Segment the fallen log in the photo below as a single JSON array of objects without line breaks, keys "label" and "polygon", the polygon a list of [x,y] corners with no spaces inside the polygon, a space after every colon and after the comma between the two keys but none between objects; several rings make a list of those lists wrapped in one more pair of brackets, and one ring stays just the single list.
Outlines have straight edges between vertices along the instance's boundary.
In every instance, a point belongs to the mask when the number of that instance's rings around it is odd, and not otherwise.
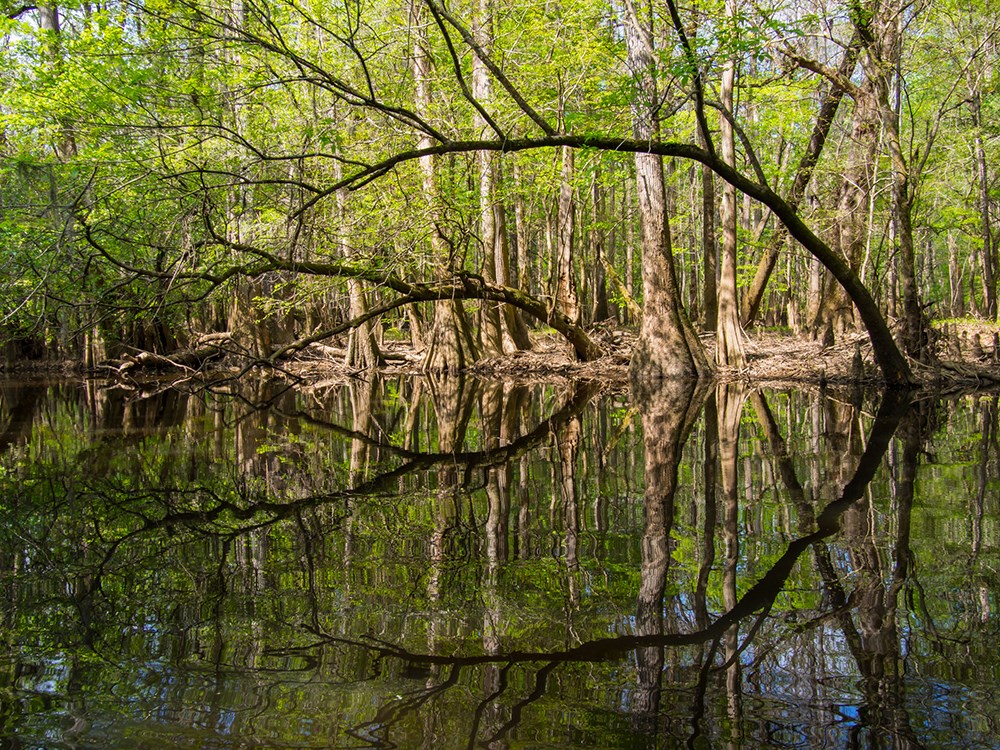
[{"label": "fallen log", "polygon": [[192,371],[198,369],[208,362],[225,356],[230,350],[223,346],[232,340],[232,334],[228,332],[201,335],[192,348],[180,350],[164,355],[142,350],[135,350],[135,354],[127,354],[117,367],[112,364],[106,365],[121,375],[140,369],[162,370],[177,369]]}]

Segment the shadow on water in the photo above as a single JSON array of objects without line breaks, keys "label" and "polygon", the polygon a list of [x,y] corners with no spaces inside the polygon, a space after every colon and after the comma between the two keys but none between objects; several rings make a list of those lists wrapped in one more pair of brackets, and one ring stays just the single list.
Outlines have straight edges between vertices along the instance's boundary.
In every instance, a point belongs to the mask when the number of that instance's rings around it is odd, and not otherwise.
[{"label": "shadow on water", "polygon": [[427,377],[295,391],[265,382],[228,394],[160,392],[141,399],[97,385],[0,383],[0,742],[9,747],[241,747],[245,746],[504,747],[523,744],[570,747],[991,747],[1000,745],[992,687],[1000,673],[995,652],[1000,461],[996,397],[973,397],[934,404],[887,391],[869,411],[859,397],[667,383],[630,401],[592,385],[527,386]]}]

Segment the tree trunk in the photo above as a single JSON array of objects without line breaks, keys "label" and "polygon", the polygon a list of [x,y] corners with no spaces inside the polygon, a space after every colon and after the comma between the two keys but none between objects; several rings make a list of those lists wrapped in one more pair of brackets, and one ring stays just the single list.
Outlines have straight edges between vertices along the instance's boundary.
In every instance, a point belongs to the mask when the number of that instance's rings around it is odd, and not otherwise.
[{"label": "tree trunk", "polygon": [[[722,251],[720,281],[718,291],[718,305],[716,361],[719,365],[742,369],[745,363],[745,357],[742,332],[739,321],[737,299],[737,223],[736,189],[727,182],[723,187],[720,214],[722,229]],[[729,57],[724,64],[720,89],[721,105],[726,114],[733,114],[733,92],[735,81],[735,60]],[[722,116],[720,123],[721,156],[724,162],[735,168],[735,136],[733,126],[728,117]],[[735,24],[736,7],[733,0],[726,0],[726,17]]]},{"label": "tree trunk", "polygon": [[[500,251],[497,203],[495,198],[496,156],[488,151],[479,151],[477,155],[479,174],[479,191],[481,258],[480,266],[483,277],[490,282],[497,282],[497,257]],[[484,355],[495,355],[504,352],[504,346],[499,304],[485,301],[480,305],[479,320],[479,342]],[[492,0],[479,0],[473,27],[473,34],[478,45],[488,53],[492,47],[493,40],[492,25]],[[487,69],[480,56],[474,54],[472,60],[472,96],[484,107],[489,106],[492,96],[491,80]],[[473,121],[479,137],[487,137],[490,127],[481,112],[477,111]]]},{"label": "tree trunk", "polygon": [[[717,282],[718,252],[715,217],[715,174],[703,164],[701,168],[702,192],[702,241],[703,263],[703,306],[704,314],[701,328],[706,331],[716,331],[718,319],[718,301]],[[699,131],[699,139],[703,147],[707,145],[706,136]]]},{"label": "tree trunk", "polygon": [[[644,292],[643,317],[639,340],[631,361],[630,374],[633,381],[647,381],[662,378],[701,378],[711,371],[705,352],[682,307],[674,264],[667,216],[662,157],[654,154],[636,153],[635,160]],[[639,93],[633,105],[633,135],[638,140],[657,140],[659,135],[655,113],[658,103],[655,62],[653,57],[654,37],[652,27],[641,22],[633,2],[628,2],[624,29],[629,67],[638,78]]]},{"label": "tree trunk", "polygon": [[[371,369],[379,367],[383,362],[375,332],[373,321],[366,321],[349,331],[345,362],[347,367],[359,369]],[[338,191],[335,197],[337,222],[341,255],[348,262],[354,259],[355,254],[346,235],[348,224],[347,215],[347,191],[343,189]],[[356,279],[347,279],[349,302],[349,317],[353,319],[365,315],[368,310],[368,303],[362,283]],[[336,160],[334,168],[335,179],[339,180],[342,176],[342,164]]]},{"label": "tree trunk", "polygon": [[949,253],[949,288],[950,292],[949,309],[952,317],[957,318],[965,317],[966,312],[962,270],[958,257],[957,243],[953,232],[949,230],[947,238]]},{"label": "tree trunk", "polygon": [[[644,527],[641,542],[640,583],[636,606],[635,633],[640,636],[663,635],[664,592],[670,561],[670,537],[675,515],[675,498],[678,482],[678,470],[686,441],[701,409],[707,389],[692,381],[651,383],[649,389],[636,396],[636,403],[642,413],[643,439],[645,451]],[[636,650],[638,684],[633,708],[641,720],[655,720],[659,707],[663,669],[663,646],[649,646]]]},{"label": "tree trunk", "polygon": [[515,186],[514,201],[515,234],[516,250],[512,257],[517,259],[512,269],[514,285],[532,294],[535,288],[532,283],[531,263],[529,257],[529,233],[520,171],[515,160],[512,172],[513,182]]},{"label": "tree trunk", "polygon": [[575,207],[573,181],[575,170],[574,150],[565,146],[561,151],[560,185],[557,206],[557,225],[555,255],[555,284],[554,295],[556,308],[576,323],[580,323],[580,308],[574,274]]},{"label": "tree trunk", "polygon": [[[624,195],[623,210],[626,216],[625,229],[625,252],[624,285],[627,300],[634,300],[634,270],[635,266],[634,261],[635,239],[634,223],[629,215],[634,204],[632,195],[635,183],[633,179],[626,179],[623,191]],[[625,322],[634,323],[642,323],[626,306],[624,314]]]},{"label": "tree trunk", "polygon": [[[496,259],[498,240],[497,214],[494,202],[494,155],[488,152],[482,151],[476,155],[479,166],[480,234],[482,255],[480,266],[483,277],[490,282],[496,282]],[[479,313],[479,341],[483,354],[487,356],[501,354],[504,350],[499,304],[488,302],[482,302]]]},{"label": "tree trunk", "polygon": [[[830,129],[845,93],[841,86],[831,83],[821,103],[806,150],[799,162],[787,200],[793,208],[798,208],[812,177],[815,166],[824,148]],[[758,314],[765,290],[780,250],[787,236],[787,230],[780,224],[769,242],[757,267],[753,280],[742,301],[741,318],[744,326],[752,325]],[[856,31],[838,66],[838,75],[849,79],[856,66],[860,48],[860,38]]]},{"label": "tree trunk", "polygon": [[977,173],[979,210],[981,219],[981,234],[982,240],[981,263],[985,314],[991,320],[995,320],[998,312],[997,303],[996,267],[994,254],[990,212],[989,171],[982,133],[983,125],[981,109],[981,94],[977,87],[968,100],[975,129],[974,143]]},{"label": "tree trunk", "polygon": [[[878,149],[881,112],[871,89],[875,82],[867,75],[860,97],[855,100],[849,154],[838,189],[833,230],[832,244],[853,272],[858,274],[868,226],[868,206],[872,188],[873,171]],[[853,307],[847,294],[829,275],[825,273],[822,299],[817,315],[811,325],[814,336],[827,336],[843,333],[854,325]]]},{"label": "tree trunk", "polygon": [[[460,300],[442,300],[434,303],[433,320],[423,367],[428,371],[457,371],[471,364],[478,356],[478,349],[473,338],[467,314]],[[415,86],[415,97],[418,111],[427,112],[431,109],[430,79],[432,67],[424,15],[424,4],[419,0],[410,0],[410,25],[413,32],[413,55],[412,64]],[[440,265],[442,277],[453,270],[454,260],[450,255],[448,245],[441,233],[441,223],[438,219],[438,200],[435,175],[436,169],[435,160],[432,154],[420,157],[424,196],[428,204],[431,223],[430,241],[433,260]],[[418,147],[429,148],[435,142],[428,134],[421,134]]]},{"label": "tree trunk", "polygon": [[[514,286],[521,289],[517,279],[512,276],[510,247],[508,239],[507,218],[507,209],[503,202],[494,198],[493,206],[496,230],[494,250],[495,274],[497,283],[502,286]],[[501,332],[503,344],[503,351],[508,352],[531,350],[532,346],[527,325],[518,309],[508,304],[501,304],[499,308],[501,317]],[[496,176],[500,180],[504,179],[498,163]]]},{"label": "tree trunk", "polygon": [[[738,477],[740,423],[746,392],[742,383],[722,384],[716,391],[719,444],[720,473],[722,488],[724,544],[723,575],[723,603],[727,612],[732,611],[738,602],[739,539],[740,535]],[[729,666],[726,671],[727,709],[730,719],[731,737],[738,742],[741,729],[741,666],[738,658],[739,624],[734,624],[724,635],[723,657]]]},{"label": "tree trunk", "polygon": [[603,226],[604,215],[603,194],[595,176],[591,189],[592,197],[592,224],[589,234],[593,249],[592,257],[593,267],[593,305],[591,319],[595,323],[607,320],[610,316],[607,292],[606,273],[604,267],[605,259],[605,234]]},{"label": "tree trunk", "polygon": [[[46,4],[38,7],[40,29],[48,35],[45,41],[45,48],[50,68],[53,76],[58,78],[62,72],[63,47],[62,47],[60,14],[58,5],[53,4]],[[72,123],[62,118],[59,123],[60,127],[60,137],[53,146],[59,161],[65,163],[77,155],[77,146],[76,137]]]},{"label": "tree trunk", "polygon": [[[928,348],[928,332],[920,302],[916,271],[916,261],[912,219],[912,211],[915,191],[906,157],[903,152],[899,124],[901,101],[899,62],[901,52],[900,25],[903,21],[901,12],[891,12],[882,25],[881,44],[878,50],[877,62],[871,65],[879,72],[881,80],[875,90],[881,95],[883,118],[892,167],[892,209],[899,247],[898,258],[898,276],[901,284],[903,313],[901,336],[904,351],[914,359],[926,360],[930,355]],[[894,96],[890,102],[890,82],[893,82]]]}]

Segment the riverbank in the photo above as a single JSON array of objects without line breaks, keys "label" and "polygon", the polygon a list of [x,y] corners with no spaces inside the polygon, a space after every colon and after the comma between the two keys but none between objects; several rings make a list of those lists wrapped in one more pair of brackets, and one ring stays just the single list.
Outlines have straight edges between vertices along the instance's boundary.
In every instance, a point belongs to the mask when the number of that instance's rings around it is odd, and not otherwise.
[{"label": "riverbank", "polygon": [[[716,379],[725,382],[739,381],[761,386],[790,385],[855,385],[875,388],[882,382],[867,336],[862,333],[848,334],[831,347],[805,336],[775,331],[755,331],[745,341],[747,361],[743,368],[717,368]],[[634,329],[602,327],[591,332],[607,354],[594,362],[580,362],[574,358],[572,348],[557,335],[534,336],[533,350],[484,359],[468,369],[469,373],[480,377],[529,382],[559,380],[593,380],[627,386],[629,360],[638,337]],[[963,388],[1000,385],[1000,348],[995,341],[998,327],[985,322],[952,322],[935,327],[935,363],[910,362],[918,379],[928,387],[953,386]],[[343,365],[343,351],[329,346],[306,351],[284,366],[287,372],[311,382],[333,378],[354,377],[362,374]],[[407,344],[387,342],[384,348],[387,374],[419,373],[423,356]],[[715,334],[701,334],[710,358],[714,358]]]},{"label": "riverbank", "polygon": [[[867,337],[862,333],[847,334],[831,347],[808,337],[785,332],[755,330],[745,341],[746,363],[742,368],[718,368],[715,377],[724,382],[738,381],[757,386],[796,385],[857,385],[876,388],[882,381]],[[130,360],[109,362],[90,369],[75,361],[20,361],[4,364],[1,371],[13,374],[71,374],[126,380],[156,372],[190,378],[207,374],[237,376],[269,368],[276,377],[316,384],[331,383],[365,376],[366,372],[345,366],[345,350],[336,346],[313,344],[289,359],[270,365],[253,361],[220,348],[220,356],[203,362],[196,367],[174,360],[171,356],[140,354]],[[482,378],[527,382],[591,380],[627,388],[629,361],[639,335],[635,329],[599,325],[589,332],[607,354],[591,363],[578,361],[571,346],[562,337],[550,332],[532,334],[533,349],[485,358],[464,372]],[[934,327],[934,359],[931,364],[910,361],[915,374],[923,385],[936,389],[953,387],[964,389],[1000,385],[1000,328],[994,324],[969,320],[941,323]],[[379,371],[387,375],[421,374],[424,354],[406,341],[386,340],[382,344],[384,364]],[[714,358],[715,334],[700,335],[710,358]]]}]

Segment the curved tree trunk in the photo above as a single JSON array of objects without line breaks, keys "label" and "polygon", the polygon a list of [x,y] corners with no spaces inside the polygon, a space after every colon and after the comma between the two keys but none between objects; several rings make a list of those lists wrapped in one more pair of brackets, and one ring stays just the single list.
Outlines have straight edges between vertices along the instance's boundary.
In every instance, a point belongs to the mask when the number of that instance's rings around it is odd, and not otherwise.
[{"label": "curved tree trunk", "polygon": [[[300,270],[309,269],[322,275],[364,279],[377,283],[403,295],[376,308],[371,308],[362,316],[345,321],[331,328],[311,334],[285,346],[270,356],[272,360],[294,354],[307,346],[356,327],[364,322],[401,307],[423,302],[454,304],[459,308],[453,312],[452,318],[459,321],[463,319],[461,300],[469,299],[499,302],[517,309],[552,327],[555,331],[564,336],[573,347],[577,358],[582,361],[591,361],[603,356],[604,352],[589,336],[583,328],[545,302],[516,289],[487,283],[479,275],[459,274],[453,278],[433,284],[410,283],[396,277],[371,270],[366,272],[354,267],[335,264],[299,263],[295,266]],[[468,330],[455,327],[455,335],[470,335]]]}]

